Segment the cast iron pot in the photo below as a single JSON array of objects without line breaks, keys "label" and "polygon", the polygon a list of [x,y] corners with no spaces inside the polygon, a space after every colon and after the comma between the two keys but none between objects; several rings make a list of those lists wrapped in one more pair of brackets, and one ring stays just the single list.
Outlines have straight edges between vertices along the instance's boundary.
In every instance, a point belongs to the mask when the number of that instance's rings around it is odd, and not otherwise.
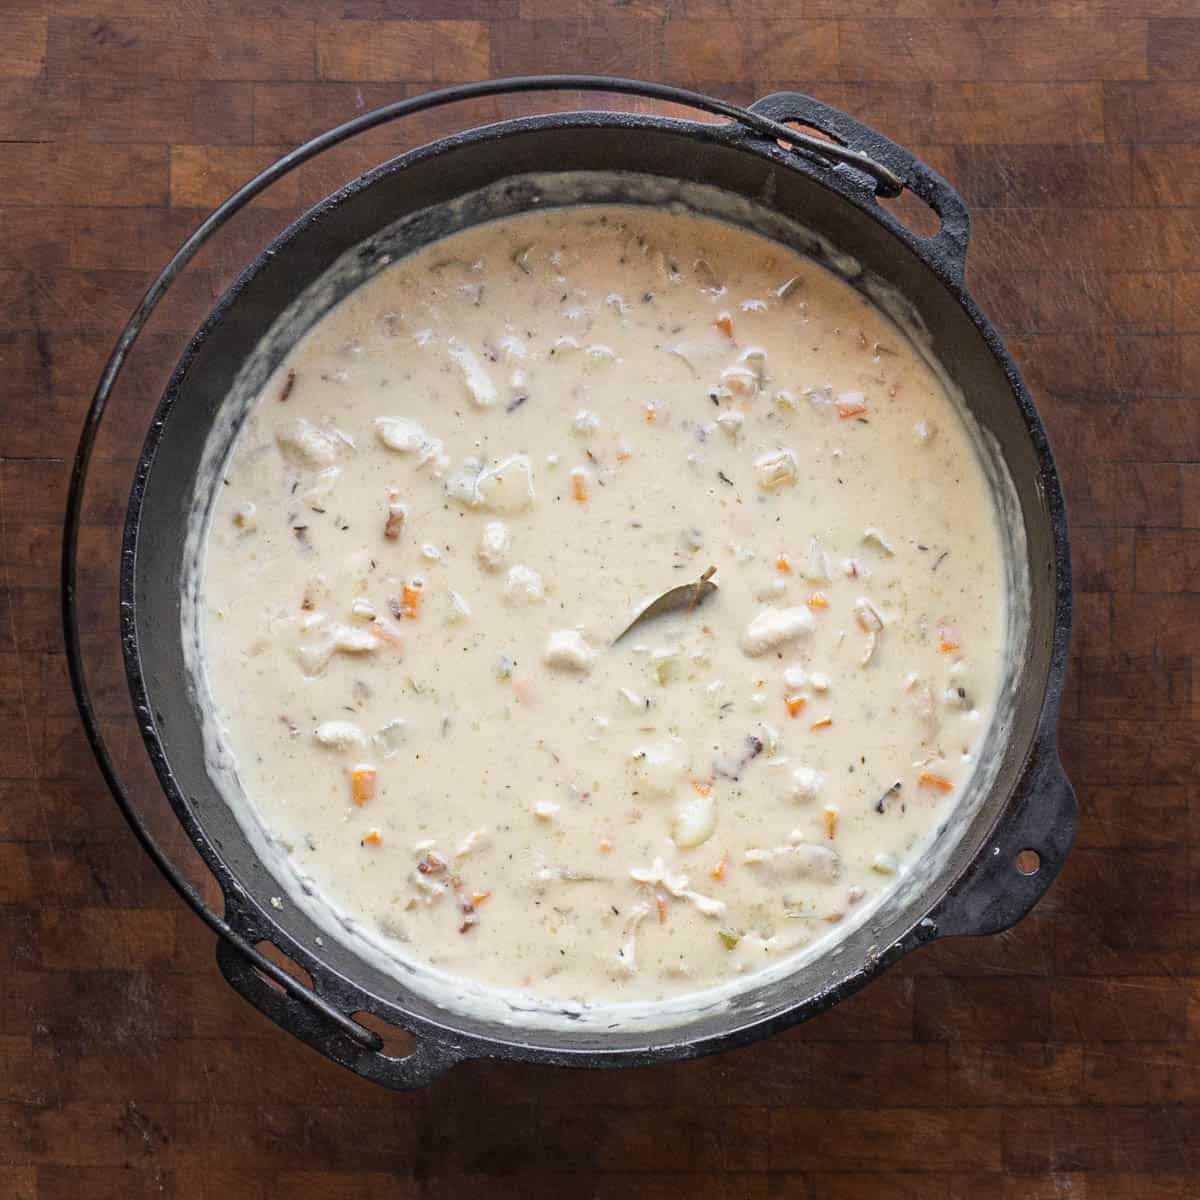
[{"label": "cast iron pot", "polygon": [[[234,195],[197,230],[155,282],[115,348],[93,401],[75,462],[64,543],[63,605],[72,681],[90,740],[110,787],[144,846],[193,908],[218,934],[217,959],[224,976],[245,998],[294,1035],[363,1076],[395,1089],[421,1086],[458,1061],[485,1056],[572,1066],[626,1066],[683,1059],[736,1046],[808,1018],[846,997],[920,944],[945,936],[998,933],[1024,916],[1047,889],[1070,847],[1076,826],[1076,800],[1056,756],[1055,725],[1065,672],[1070,620],[1069,555],[1063,499],[1045,432],[1017,367],[963,283],[970,220],[962,200],[942,178],[904,149],[840,112],[800,94],[773,94],[746,110],[661,85],[590,77],[564,76],[488,82],[428,94],[366,114],[292,152]],[[621,199],[622,177],[643,176],[719,189],[813,229],[911,302],[930,331],[934,352],[964,394],[968,408],[1001,457],[1015,489],[1007,543],[1024,557],[1030,605],[1023,653],[1012,663],[988,793],[956,827],[944,829],[936,866],[896,893],[830,952],[804,962],[783,978],[749,987],[733,1000],[663,1029],[524,1028],[444,1010],[319,930],[295,904],[280,910],[268,902],[280,889],[206,772],[194,690],[187,683],[181,627],[184,531],[204,445],[241,366],[294,298],[351,250],[366,264],[378,259],[381,230],[408,214],[429,212],[425,237],[446,233],[445,202],[489,188],[516,209],[533,199],[521,179],[545,171],[599,173],[612,179],[611,199]],[[512,120],[449,137],[386,163],[315,206],[250,266],[192,339],[161,401],[138,462],[128,510],[121,568],[121,634],[129,683],[143,739],[173,811],[224,893],[224,915],[209,908],[155,842],[110,758],[93,709],[82,662],[75,596],[76,547],[88,462],[106,403],[130,347],[154,306],[207,237],[251,198],[295,166],[356,132],[412,112],[472,96],[558,88],[606,90],[675,101],[732,118],[721,125],[614,112],[577,112]],[[939,215],[942,228],[929,239],[915,235],[878,201],[907,187]],[[414,1034],[416,1049],[403,1057],[385,1054],[380,1036],[353,1017],[366,1012]],[[270,941],[311,976],[311,988],[255,949]],[[781,125],[789,120],[823,132],[830,142]]]}]

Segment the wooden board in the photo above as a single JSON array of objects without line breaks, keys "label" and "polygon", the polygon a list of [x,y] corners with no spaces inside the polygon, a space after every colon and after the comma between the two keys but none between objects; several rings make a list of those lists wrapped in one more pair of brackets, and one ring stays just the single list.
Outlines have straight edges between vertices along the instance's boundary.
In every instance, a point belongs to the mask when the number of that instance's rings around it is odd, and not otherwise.
[{"label": "wooden board", "polygon": [[[1194,0],[642,0],[606,5],[589,0],[187,0],[7,0],[0,54],[0,1195],[16,1200],[177,1198],[550,1197],[796,1197],[805,1200],[1184,1200],[1200,1195],[1200,12]],[[975,214],[970,278],[1028,373],[1057,450],[1073,518],[1078,623],[1061,741],[1083,805],[1079,842],[1061,879],[1035,914],[1005,936],[935,945],[831,1013],[763,1045],[702,1062],[628,1073],[580,1074],[502,1064],[466,1064],[424,1094],[388,1096],[327,1063],[250,1010],[217,976],[210,937],[145,862],[108,800],[73,713],[56,616],[57,529],[78,425],[109,344],[152,272],[212,204],[283,148],[354,111],[440,82],[573,68],[684,82],[739,101],[783,87],[812,92],[911,145],[959,186]],[[171,304],[164,335],[194,326],[230,274],[298,205],[386,154],[398,135],[380,132],[267,199]],[[84,576],[98,579],[113,560],[123,500],[119,466],[136,449],[134,413],[106,447]],[[545,102],[422,118],[417,137]],[[137,379],[144,403],[157,379],[151,367]],[[122,682],[114,671],[103,695],[115,704]]]}]

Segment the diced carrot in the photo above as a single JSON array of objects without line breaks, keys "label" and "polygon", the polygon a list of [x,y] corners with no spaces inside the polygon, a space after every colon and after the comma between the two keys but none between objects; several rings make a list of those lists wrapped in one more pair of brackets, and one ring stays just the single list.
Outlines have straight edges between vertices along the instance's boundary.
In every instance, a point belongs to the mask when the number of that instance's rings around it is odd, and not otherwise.
[{"label": "diced carrot", "polygon": [[856,401],[839,398],[835,401],[839,419],[848,419],[862,414],[868,411],[865,401]]},{"label": "diced carrot", "polygon": [[961,644],[957,629],[952,626],[942,626],[939,631],[939,648],[942,653],[951,653],[959,649]]},{"label": "diced carrot", "polygon": [[585,472],[581,470],[576,470],[572,472],[572,479],[573,495],[575,500],[580,503],[585,502],[588,498],[587,477]]},{"label": "diced carrot", "polygon": [[713,323],[715,327],[727,337],[732,339],[734,335],[731,315],[727,312],[722,312]]},{"label": "diced carrot", "polygon": [[405,584],[402,589],[401,608],[402,617],[409,619],[414,619],[418,618],[422,593],[421,588]]},{"label": "diced carrot", "polygon": [[724,855],[714,866],[710,872],[710,876],[715,880],[724,880],[726,876],[728,867],[728,860]]},{"label": "diced carrot", "polygon": [[776,569],[784,573],[791,574],[793,569],[789,559],[786,555],[781,555],[776,558],[775,565]]},{"label": "diced carrot", "polygon": [[477,906],[489,899],[491,895],[491,891],[484,891],[480,892],[473,892],[471,899],[473,904]]},{"label": "diced carrot", "polygon": [[351,791],[353,802],[357,805],[363,805],[373,798],[376,791],[377,773],[375,768],[368,766],[358,766],[352,771],[351,780]]},{"label": "diced carrot", "polygon": [[689,781],[694,790],[702,797],[706,797],[710,795],[713,784],[711,779],[691,778]]},{"label": "diced carrot", "polygon": [[943,792],[953,791],[955,785],[951,780],[941,775],[927,771],[921,771],[918,777],[918,783],[923,786],[931,787]]},{"label": "diced carrot", "polygon": [[807,602],[808,606],[815,609],[823,609],[828,607],[828,600],[823,592],[818,591],[812,594]]},{"label": "diced carrot", "polygon": [[643,405],[643,409],[646,423],[652,423],[656,422],[657,410],[657,405],[651,401]]},{"label": "diced carrot", "polygon": [[834,911],[821,918],[828,923],[838,923],[844,919],[844,914],[838,911]]},{"label": "diced carrot", "polygon": [[826,806],[823,812],[825,833],[829,839],[833,839],[837,831],[839,819],[839,810],[834,806]]},{"label": "diced carrot", "polygon": [[598,842],[599,849],[603,853],[609,853],[612,849],[612,842],[609,838],[605,837]]},{"label": "diced carrot", "polygon": [[656,904],[658,923],[663,924],[666,922],[667,908],[664,897],[659,893],[656,897]]},{"label": "diced carrot", "polygon": [[616,461],[621,462],[627,462],[632,456],[632,451],[627,442],[622,439],[617,444],[615,455]]},{"label": "diced carrot", "polygon": [[367,845],[376,846],[380,845],[382,841],[381,836],[377,830],[371,829],[362,840],[362,844]]},{"label": "diced carrot", "polygon": [[833,722],[833,718],[827,716],[813,723],[811,727],[814,730],[819,730],[827,728],[831,726]]},{"label": "diced carrot", "polygon": [[791,718],[796,718],[805,707],[808,701],[807,697],[802,695],[793,695],[785,698],[785,703],[788,713]]}]

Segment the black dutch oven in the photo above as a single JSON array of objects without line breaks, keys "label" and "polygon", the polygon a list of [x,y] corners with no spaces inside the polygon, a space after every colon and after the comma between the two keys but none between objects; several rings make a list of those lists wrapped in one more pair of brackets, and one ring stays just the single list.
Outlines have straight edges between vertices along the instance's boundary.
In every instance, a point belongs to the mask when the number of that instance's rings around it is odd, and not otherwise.
[{"label": "black dutch oven", "polygon": [[[67,514],[63,562],[64,621],[73,685],[91,743],[110,787],[143,845],[194,910],[216,931],[219,969],[244,997],[291,1033],[358,1073],[393,1089],[421,1086],[458,1061],[484,1056],[571,1066],[612,1067],[678,1060],[734,1047],[813,1016],[849,995],[915,948],[940,937],[1000,932],[1027,914],[1050,884],[1074,839],[1077,804],[1056,755],[1055,726],[1065,672],[1070,620],[1070,575],[1064,503],[1045,431],[1015,364],[963,282],[970,220],[961,198],[940,176],[901,147],[844,114],[804,95],[780,92],[744,109],[661,85],[594,77],[560,76],[484,82],[420,96],[368,113],[301,146],[245,186],[202,224],[159,276],[121,337],[96,391],[77,454]],[[753,980],[728,1003],[693,1012],[663,1028],[585,1026],[523,1027],[518,1013],[504,1023],[444,1009],[318,929],[301,909],[268,902],[280,889],[206,772],[195,690],[187,684],[181,615],[186,525],[203,449],[240,368],[296,296],[352,251],[364,265],[359,280],[378,264],[386,227],[411,214],[429,214],[408,225],[426,239],[445,233],[451,206],[469,224],[472,206],[447,203],[485,191],[510,212],[541,199],[523,180],[550,171],[609,181],[592,198],[623,199],[630,179],[651,176],[668,187],[702,185],[753,203],[741,210],[791,217],[861,264],[857,280],[894,287],[919,314],[940,360],[1012,483],[1004,533],[1013,579],[1023,577],[1029,602],[987,745],[988,786],[939,832],[930,861],[834,947],[768,983]],[[121,639],[138,724],[166,797],[224,896],[223,916],[209,907],[155,840],[112,762],[85,679],[76,606],[76,561],[82,499],[92,448],[114,384],[136,337],[164,293],[210,235],[262,190],[300,164],[357,132],[417,111],[472,97],[554,89],[603,90],[686,104],[730,119],[719,124],[613,112],[576,112],[515,119],[448,137],[376,168],[318,204],[252,263],[194,336],[160,402],[138,462],[126,522],[121,569]],[[878,202],[907,188],[938,215],[940,231],[918,237]],[[416,1047],[404,1057],[385,1053],[381,1036],[353,1017],[366,1013],[414,1035]],[[311,976],[311,987],[255,948],[270,942]]]}]

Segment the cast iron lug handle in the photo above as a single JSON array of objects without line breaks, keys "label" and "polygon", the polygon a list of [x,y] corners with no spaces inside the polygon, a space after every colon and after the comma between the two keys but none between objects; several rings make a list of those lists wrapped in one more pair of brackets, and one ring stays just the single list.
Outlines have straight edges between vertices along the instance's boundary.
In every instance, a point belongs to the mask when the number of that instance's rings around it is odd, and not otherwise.
[{"label": "cast iron lug handle", "polygon": [[216,957],[219,969],[230,986],[268,1018],[326,1056],[365,1077],[394,1090],[408,1090],[426,1087],[466,1056],[461,1049],[425,1036],[418,1036],[412,1052],[400,1058],[383,1052],[381,1037],[347,1015],[323,997],[310,993],[306,999],[298,999],[272,986],[239,949],[225,938],[216,941]]},{"label": "cast iron lug handle", "polygon": [[[1075,793],[1063,769],[1052,737],[1037,746],[1013,805],[1003,818],[968,871],[923,922],[923,941],[941,937],[966,935],[979,936],[1003,932],[1025,917],[1047,891],[1064,862],[1074,840],[1079,812]],[[1017,864],[1023,851],[1033,851],[1037,856],[1036,870],[1025,874]]]},{"label": "cast iron lug handle", "polygon": [[[960,285],[964,280],[970,229],[970,217],[966,204],[953,186],[938,173],[906,149],[872,128],[810,96],[792,92],[779,92],[764,97],[750,106],[750,111],[781,123],[795,121],[815,128],[894,174],[904,186],[927,204],[941,218],[941,229],[931,237],[925,238],[909,233],[923,247],[935,266]],[[889,193],[879,187],[876,179],[865,186],[873,199]],[[827,160],[833,169],[853,170],[853,163],[838,163],[832,157]],[[803,153],[817,153],[802,147],[796,147]]]}]

